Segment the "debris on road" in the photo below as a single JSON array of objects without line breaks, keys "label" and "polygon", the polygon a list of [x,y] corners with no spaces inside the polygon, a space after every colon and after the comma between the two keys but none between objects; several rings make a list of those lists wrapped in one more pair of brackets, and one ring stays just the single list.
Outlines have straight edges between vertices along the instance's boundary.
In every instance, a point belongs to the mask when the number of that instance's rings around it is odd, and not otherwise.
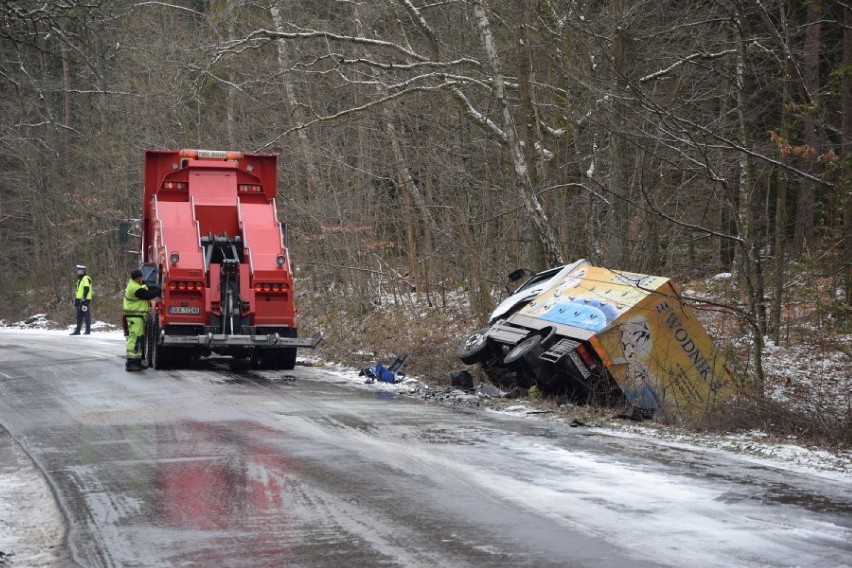
[{"label": "debris on road", "polygon": [[473,375],[467,370],[457,370],[450,372],[451,386],[467,390],[472,390],[474,387]]},{"label": "debris on road", "polygon": [[482,395],[487,397],[498,398],[502,398],[508,396],[504,392],[495,386],[487,383],[480,383],[476,388],[476,392]]},{"label": "debris on road", "polygon": [[397,357],[389,367],[386,367],[378,360],[375,366],[362,369],[358,375],[367,377],[366,383],[368,384],[377,381],[394,384],[401,382],[407,376],[402,370],[410,358],[410,354],[406,354],[401,357]]}]

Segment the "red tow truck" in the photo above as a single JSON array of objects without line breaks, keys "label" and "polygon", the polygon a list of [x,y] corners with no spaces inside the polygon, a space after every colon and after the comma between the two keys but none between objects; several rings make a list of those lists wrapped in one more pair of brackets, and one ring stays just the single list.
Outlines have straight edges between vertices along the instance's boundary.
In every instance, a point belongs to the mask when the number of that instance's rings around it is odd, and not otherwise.
[{"label": "red tow truck", "polygon": [[323,338],[321,331],[308,338],[297,338],[297,312],[294,300],[294,282],[288,250],[286,226],[278,221],[276,205],[277,183],[277,154],[198,150],[151,150],[145,150],[141,266],[146,283],[163,288],[162,299],[153,301],[146,328],[145,356],[149,365],[157,369],[186,365],[192,359],[217,354],[249,359],[255,369],[293,369],[298,348],[314,348]]}]

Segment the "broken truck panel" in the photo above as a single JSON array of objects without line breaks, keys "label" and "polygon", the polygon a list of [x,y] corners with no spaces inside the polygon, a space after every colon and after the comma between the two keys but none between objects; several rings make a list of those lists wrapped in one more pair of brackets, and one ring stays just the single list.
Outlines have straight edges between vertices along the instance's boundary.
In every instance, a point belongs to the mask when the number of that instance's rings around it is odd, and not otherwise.
[{"label": "broken truck panel", "polygon": [[631,406],[645,415],[662,416],[668,415],[693,416],[732,395],[731,375],[723,357],[668,278],[610,270],[579,261],[565,267],[538,295],[514,313],[494,322],[488,330],[478,332],[483,338],[476,340],[471,336],[459,351],[463,362],[480,362],[491,377],[501,367],[516,373],[521,383],[536,384],[544,390],[569,392],[587,396],[596,389],[605,391],[607,382],[617,385]]},{"label": "broken truck panel", "polygon": [[592,345],[604,353],[603,361],[633,407],[655,411],[658,415],[695,416],[710,410],[715,403],[727,399],[733,394],[731,373],[724,358],[690,308],[684,304],[674,285],[667,279],[653,283],[657,287],[623,313],[598,334]]},{"label": "broken truck panel", "polygon": [[499,318],[505,318],[512,314],[535,298],[545,290],[556,280],[579,265],[588,265],[587,261],[579,260],[571,264],[554,268],[535,274],[528,279],[497,306],[492,313],[489,321],[492,323]]}]

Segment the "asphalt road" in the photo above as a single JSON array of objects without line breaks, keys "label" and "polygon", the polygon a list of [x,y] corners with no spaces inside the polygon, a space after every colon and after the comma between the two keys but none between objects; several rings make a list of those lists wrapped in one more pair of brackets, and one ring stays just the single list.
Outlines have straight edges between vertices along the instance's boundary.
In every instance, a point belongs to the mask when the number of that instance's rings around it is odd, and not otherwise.
[{"label": "asphalt road", "polygon": [[[340,384],[326,369],[297,366],[293,372],[237,373],[215,364],[192,370],[124,372],[121,341],[113,337],[78,337],[0,330],[0,423],[43,474],[66,526],[56,565],[105,566],[529,567],[760,566],[849,566],[852,560],[852,488],[849,483],[764,466],[717,454],[680,449],[546,421],[525,420],[492,413],[462,411],[377,389],[370,391]],[[6,565],[14,565],[14,550],[4,551]]]}]

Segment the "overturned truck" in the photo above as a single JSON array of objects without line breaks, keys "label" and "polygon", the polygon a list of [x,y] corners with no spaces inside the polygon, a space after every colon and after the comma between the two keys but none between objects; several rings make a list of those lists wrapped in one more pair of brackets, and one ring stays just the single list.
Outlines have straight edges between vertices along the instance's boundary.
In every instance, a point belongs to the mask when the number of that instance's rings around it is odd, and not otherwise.
[{"label": "overturned truck", "polygon": [[459,347],[458,356],[466,365],[480,364],[491,381],[504,388],[516,386],[527,388],[535,385],[544,392],[565,394],[578,401],[627,402],[635,415],[643,417],[696,416],[732,395],[732,375],[725,359],[668,278],[611,270],[580,261],[534,275],[494,310],[488,327],[471,334]]}]

